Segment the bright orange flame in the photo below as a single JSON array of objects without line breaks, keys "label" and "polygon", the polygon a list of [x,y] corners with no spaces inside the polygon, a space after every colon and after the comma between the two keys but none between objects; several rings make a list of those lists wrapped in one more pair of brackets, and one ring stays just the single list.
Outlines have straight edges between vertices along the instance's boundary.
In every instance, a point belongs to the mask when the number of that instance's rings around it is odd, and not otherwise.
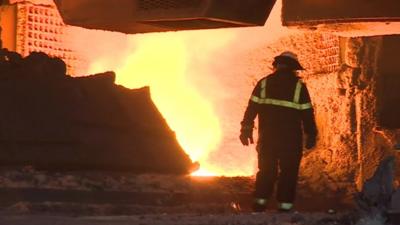
[{"label": "bright orange flame", "polygon": [[82,73],[96,73],[111,70],[116,72],[116,82],[129,88],[150,87],[153,100],[173,131],[175,131],[179,142],[191,159],[200,163],[200,170],[192,174],[198,176],[213,176],[217,175],[232,176],[244,176],[254,174],[256,158],[256,154],[253,146],[245,148],[238,142],[239,123],[242,118],[252,87],[254,76],[265,74],[264,65],[264,59],[273,57],[265,54],[265,50],[259,55],[251,55],[257,59],[250,64],[243,64],[254,50],[265,49],[267,45],[290,32],[281,26],[280,16],[281,2],[278,0],[265,27],[208,30],[125,35],[120,33],[88,30],[74,27],[70,27],[68,39],[74,47],[81,54],[89,61],[90,69]]},{"label": "bright orange flame", "polygon": [[[187,47],[182,39],[177,36],[155,34],[151,34],[134,41],[137,47],[134,52],[127,56],[121,66],[114,69],[117,75],[116,82],[117,83],[130,88],[138,88],[144,86],[150,86],[153,100],[165,118],[172,129],[176,131],[177,138],[183,148],[193,161],[199,161],[203,168],[203,163],[211,151],[217,149],[222,133],[218,118],[213,109],[212,105],[197,92],[187,80]],[[104,67],[105,63],[100,60],[91,65],[90,72],[98,72],[110,69]]]}]

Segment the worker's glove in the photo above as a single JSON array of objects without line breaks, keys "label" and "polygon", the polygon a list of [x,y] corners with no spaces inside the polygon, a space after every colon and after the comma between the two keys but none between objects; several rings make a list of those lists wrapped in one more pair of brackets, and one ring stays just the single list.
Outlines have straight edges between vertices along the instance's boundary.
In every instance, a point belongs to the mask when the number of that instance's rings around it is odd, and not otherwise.
[{"label": "worker's glove", "polygon": [[307,135],[306,139],[305,148],[308,150],[310,150],[314,148],[316,144],[316,136],[314,135]]},{"label": "worker's glove", "polygon": [[253,126],[243,125],[240,131],[240,137],[239,135],[240,140],[243,145],[248,146],[250,142],[250,144],[252,144],[254,143],[253,136]]}]

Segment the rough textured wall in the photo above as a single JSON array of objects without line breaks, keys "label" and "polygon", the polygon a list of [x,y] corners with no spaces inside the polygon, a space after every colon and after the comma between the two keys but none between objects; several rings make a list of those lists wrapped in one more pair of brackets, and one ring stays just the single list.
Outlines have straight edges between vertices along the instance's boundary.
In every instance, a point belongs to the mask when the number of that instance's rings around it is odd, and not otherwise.
[{"label": "rough textured wall", "polygon": [[245,60],[249,65],[253,65],[253,75],[249,75],[249,79],[254,81],[262,77],[271,65],[273,56],[285,50],[291,50],[298,54],[300,61],[307,70],[299,74],[306,83],[309,89],[314,106],[319,134],[317,148],[313,151],[305,154],[302,164],[300,183],[312,191],[335,194],[352,190],[362,181],[369,177],[382,157],[384,150],[374,146],[376,142],[373,128],[376,121],[375,113],[376,97],[375,89],[376,65],[381,41],[380,37],[366,38],[345,38],[323,33],[311,32],[301,32],[283,38],[271,45],[266,44],[251,52]]},{"label": "rough textured wall", "polygon": [[[375,101],[376,101],[375,90],[376,83],[374,77],[376,74],[376,65],[377,51],[379,50],[380,38],[376,38],[355,38],[345,39],[344,42],[342,54],[343,62],[341,74],[346,75],[350,78],[348,87],[352,93],[352,100],[354,104],[355,126],[355,139],[357,144],[358,164],[353,165],[358,167],[356,171],[357,175],[356,180],[357,186],[359,189],[367,177],[366,170],[370,170],[369,175],[370,177],[382,158],[381,153],[376,151],[368,151],[367,149],[374,145],[372,133],[376,118]],[[369,159],[369,163],[364,162],[367,157]]]},{"label": "rough textured wall", "polygon": [[[237,62],[241,68],[247,68],[247,70],[242,69],[242,76],[248,77],[245,85],[254,86],[258,80],[271,72],[273,57],[286,50],[291,50],[298,54],[300,61],[307,70],[299,74],[307,83],[315,109],[317,124],[319,131],[318,145],[315,151],[306,154],[302,162],[299,195],[309,195],[316,192],[328,194],[328,189],[333,196],[347,188],[354,183],[355,173],[358,169],[357,162],[357,147],[355,133],[354,94],[346,89],[346,85],[350,87],[351,74],[340,75],[341,67],[341,47],[342,39],[334,35],[312,32],[297,32],[273,42],[261,43],[246,54],[241,55],[241,59]],[[248,96],[242,93],[243,100],[248,100]],[[247,90],[241,87],[243,91]]]},{"label": "rough textured wall", "polygon": [[[310,188],[316,191],[333,191],[332,193],[343,190],[349,187],[356,187],[360,188],[362,183],[371,176],[379,163],[385,156],[395,154],[392,147],[400,133],[395,129],[380,126],[378,119],[379,109],[379,99],[385,99],[388,92],[378,93],[376,88],[388,70],[393,74],[393,66],[378,62],[387,61],[386,58],[396,58],[396,56],[386,55],[381,46],[389,41],[387,36],[347,38],[313,32],[305,32],[296,34],[279,40],[274,46],[268,46],[269,50],[276,54],[284,50],[291,50],[297,53],[301,62],[308,69],[300,74],[308,86],[313,101],[319,133],[318,144],[316,150],[310,153],[306,153],[302,163],[301,182],[308,183]],[[391,37],[391,44],[384,45],[386,49],[394,48],[396,44]],[[395,94],[390,100],[397,99]]]},{"label": "rough textured wall", "polygon": [[[374,37],[343,38],[342,53],[342,68],[340,72],[340,76],[352,78],[345,83],[352,94],[351,99],[354,105],[355,125],[355,139],[357,144],[358,160],[358,167],[356,181],[359,189],[364,181],[372,176],[376,168],[382,159],[389,155],[397,155],[393,148],[399,136],[399,132],[393,119],[399,116],[389,118],[388,123],[382,123],[382,120],[388,119],[388,115],[382,112],[383,110],[396,111],[396,104],[387,106],[383,108],[385,101],[399,98],[398,87],[392,83],[397,80],[398,63],[395,59],[398,54],[393,49],[399,48],[399,36],[376,36]],[[392,85],[384,87],[384,84],[388,82],[388,77]]]},{"label": "rough textured wall", "polygon": [[273,48],[278,52],[287,49],[297,53],[301,62],[307,70],[299,74],[308,86],[313,103],[319,132],[318,144],[315,150],[309,153],[307,151],[302,162],[301,181],[308,184],[310,188],[316,191],[325,191],[330,190],[334,192],[339,191],[343,189],[354,181],[355,174],[357,167],[357,148],[355,140],[355,127],[354,94],[351,90],[351,72],[347,71],[343,73],[342,70],[341,49],[343,49],[343,41],[340,37],[328,34],[306,32],[290,36],[279,41]]}]

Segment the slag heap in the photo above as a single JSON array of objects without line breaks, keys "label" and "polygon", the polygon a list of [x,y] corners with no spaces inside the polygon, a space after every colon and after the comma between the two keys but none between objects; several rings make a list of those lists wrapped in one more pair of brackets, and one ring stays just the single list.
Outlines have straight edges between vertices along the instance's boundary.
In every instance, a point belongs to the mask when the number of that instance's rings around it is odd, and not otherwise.
[{"label": "slag heap", "polygon": [[83,77],[74,78],[66,75],[66,65],[61,59],[50,57],[43,53],[35,52],[24,58],[17,54],[3,49],[0,62],[0,100],[2,107],[0,111],[0,164],[4,166],[20,166],[29,165],[39,169],[58,170],[95,170],[168,173],[179,174],[186,174],[190,172],[193,165],[189,157],[185,153],[176,140],[174,132],[170,129],[152,101],[148,87],[132,90],[114,84],[115,74],[110,72]]}]

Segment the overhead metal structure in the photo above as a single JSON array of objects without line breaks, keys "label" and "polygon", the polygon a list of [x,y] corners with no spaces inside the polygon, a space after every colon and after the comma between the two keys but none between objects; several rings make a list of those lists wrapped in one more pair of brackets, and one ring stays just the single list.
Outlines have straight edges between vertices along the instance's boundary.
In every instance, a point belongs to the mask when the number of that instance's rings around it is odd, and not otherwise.
[{"label": "overhead metal structure", "polygon": [[126,33],[139,33],[183,30],[224,28],[231,27],[260,26],[264,25],[274,5],[276,0],[172,0],[120,0],[116,1],[106,0],[54,0],[65,23],[71,25],[94,29],[98,29],[123,32]]}]

